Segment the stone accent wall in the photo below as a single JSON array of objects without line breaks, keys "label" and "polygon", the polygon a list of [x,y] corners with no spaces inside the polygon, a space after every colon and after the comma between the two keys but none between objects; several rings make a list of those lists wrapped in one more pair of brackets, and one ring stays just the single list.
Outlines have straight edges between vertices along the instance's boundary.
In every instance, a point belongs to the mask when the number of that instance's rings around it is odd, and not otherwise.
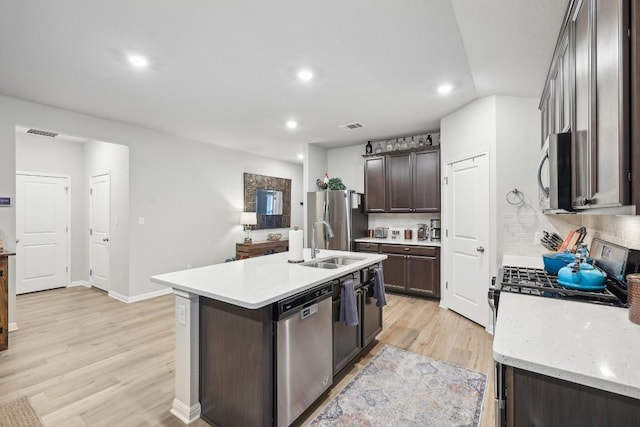
[{"label": "stone accent wall", "polygon": [[256,174],[244,173],[244,212],[256,212],[256,190],[261,189],[275,190],[283,192],[283,215],[257,215],[258,224],[253,228],[258,229],[283,228],[289,228],[291,221],[291,179],[260,175]]}]

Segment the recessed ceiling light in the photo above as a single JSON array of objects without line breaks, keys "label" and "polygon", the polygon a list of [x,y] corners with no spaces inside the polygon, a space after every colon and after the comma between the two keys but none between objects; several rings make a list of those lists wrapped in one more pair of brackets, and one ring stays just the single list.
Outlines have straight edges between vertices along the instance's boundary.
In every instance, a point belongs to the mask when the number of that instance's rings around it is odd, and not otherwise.
[{"label": "recessed ceiling light", "polygon": [[138,55],[130,55],[128,58],[129,62],[133,67],[141,69],[147,67],[149,63],[147,59],[145,57]]},{"label": "recessed ceiling light", "polygon": [[291,130],[295,129],[298,127],[298,123],[297,122],[293,120],[290,120],[286,122],[286,127]]},{"label": "recessed ceiling light", "polygon": [[313,79],[314,75],[312,71],[308,69],[300,69],[297,74],[298,79],[303,82],[308,82]]},{"label": "recessed ceiling light", "polygon": [[298,154],[297,158],[300,160],[303,160],[304,159],[304,155],[302,154]]},{"label": "recessed ceiling light", "polygon": [[437,89],[440,94],[447,94],[451,92],[453,88],[454,87],[450,84],[442,84]]}]

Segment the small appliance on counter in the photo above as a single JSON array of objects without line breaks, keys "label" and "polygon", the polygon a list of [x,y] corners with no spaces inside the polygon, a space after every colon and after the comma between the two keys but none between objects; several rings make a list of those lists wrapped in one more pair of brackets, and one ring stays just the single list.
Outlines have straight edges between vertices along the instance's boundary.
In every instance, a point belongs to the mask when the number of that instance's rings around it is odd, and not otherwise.
[{"label": "small appliance on counter", "polygon": [[417,240],[424,241],[422,240],[427,240],[429,236],[429,232],[428,228],[426,224],[420,223],[422,224],[416,224],[418,225],[417,232]]},{"label": "small appliance on counter", "polygon": [[387,238],[389,229],[385,227],[376,227],[375,230],[375,238]]},{"label": "small appliance on counter", "polygon": [[439,219],[431,219],[430,222],[430,239],[433,241],[439,241],[441,238],[441,220]]}]

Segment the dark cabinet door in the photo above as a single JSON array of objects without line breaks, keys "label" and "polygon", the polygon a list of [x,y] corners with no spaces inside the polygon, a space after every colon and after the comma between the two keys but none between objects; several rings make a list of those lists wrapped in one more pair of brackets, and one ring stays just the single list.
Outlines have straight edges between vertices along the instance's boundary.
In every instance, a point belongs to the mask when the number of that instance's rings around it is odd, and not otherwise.
[{"label": "dark cabinet door", "polygon": [[425,296],[440,297],[439,270],[438,258],[417,256],[407,256],[407,290],[425,295]]},{"label": "dark cabinet door", "polygon": [[439,149],[438,151],[416,152],[414,156],[413,181],[412,190],[413,188],[413,210],[416,212],[439,212],[441,208],[440,199],[440,177],[439,168],[440,162]]},{"label": "dark cabinet door", "polygon": [[385,212],[386,208],[386,181],[385,156],[379,157],[365,158],[365,209],[369,212]]},{"label": "dark cabinet door", "polygon": [[408,212],[412,211],[412,157],[410,152],[403,154],[392,154],[387,156],[387,182],[388,200],[389,204],[388,208],[388,212]]},{"label": "dark cabinet door", "polygon": [[405,290],[405,286],[406,280],[405,276],[406,266],[406,257],[403,255],[396,255],[388,254],[387,259],[383,261],[383,266],[385,285],[386,289],[397,290]]},{"label": "dark cabinet door", "polygon": [[376,306],[376,301],[373,297],[373,285],[363,287],[361,315],[362,337],[362,343],[363,349],[374,340],[378,333],[382,331],[382,324],[383,320],[382,315],[382,308]]},{"label": "dark cabinet door", "polygon": [[356,243],[356,250],[357,252],[361,252],[378,253],[379,251],[379,245],[376,243],[365,243],[360,242]]},{"label": "dark cabinet door", "polygon": [[[340,319],[340,309],[341,299],[338,299],[333,302],[333,336],[334,344],[333,348],[334,376],[351,361],[355,358],[362,348],[361,337],[361,324],[354,326],[346,326]],[[361,307],[359,294],[356,301],[356,307]]]}]

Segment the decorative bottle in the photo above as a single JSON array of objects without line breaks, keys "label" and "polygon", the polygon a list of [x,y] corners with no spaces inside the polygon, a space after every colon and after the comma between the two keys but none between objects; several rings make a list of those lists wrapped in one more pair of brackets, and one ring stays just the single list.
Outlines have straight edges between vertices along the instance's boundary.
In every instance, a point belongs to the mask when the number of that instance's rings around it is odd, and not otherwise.
[{"label": "decorative bottle", "polygon": [[365,151],[366,149],[366,154],[371,154],[372,152],[372,146],[371,141],[368,141],[366,145]]}]

